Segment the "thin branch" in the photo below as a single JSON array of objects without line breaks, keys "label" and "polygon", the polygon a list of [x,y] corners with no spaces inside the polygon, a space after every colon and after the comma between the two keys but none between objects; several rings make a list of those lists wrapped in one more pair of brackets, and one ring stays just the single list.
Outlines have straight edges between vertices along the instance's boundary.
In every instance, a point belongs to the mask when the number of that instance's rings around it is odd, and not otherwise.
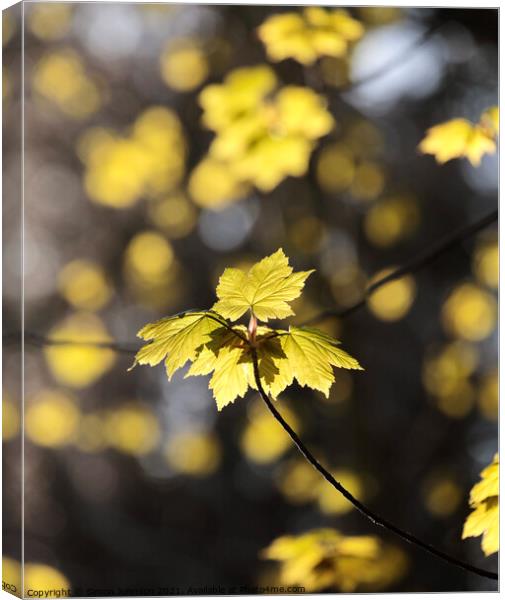
[{"label": "thin branch", "polygon": [[[130,344],[102,341],[84,341],[74,340],[56,339],[46,338],[45,336],[32,332],[24,331],[25,343],[36,347],[55,346],[72,346],[91,347],[103,349],[110,349],[120,354],[133,355],[137,353],[140,347],[134,347]],[[16,334],[6,334],[4,337],[4,342],[13,343],[11,342],[21,338],[21,333],[19,332]]]},{"label": "thin branch", "polygon": [[460,227],[457,231],[447,235],[440,240],[431,247],[391,273],[375,282],[367,288],[362,299],[347,308],[340,310],[327,310],[312,317],[299,326],[305,326],[310,325],[330,317],[344,318],[355,312],[365,306],[367,298],[375,291],[390,282],[400,278],[406,275],[415,273],[431,263],[446,252],[477,233],[498,219],[498,210],[494,211],[471,224]]},{"label": "thin branch", "polygon": [[[430,248],[413,259],[368,287],[360,301],[342,310],[327,310],[316,315],[298,326],[305,326],[310,325],[330,317],[343,318],[348,316],[365,306],[367,298],[375,291],[386,284],[402,277],[407,274],[413,274],[431,263],[443,254],[498,220],[498,209],[471,224],[463,226],[455,232],[445,236]],[[133,347],[131,343],[60,340],[54,340],[33,332],[25,331],[25,343],[40,347],[48,345],[76,345],[111,349],[123,354],[135,354],[141,348]],[[236,335],[244,340],[243,336],[228,323],[213,315],[208,316],[226,327]],[[9,343],[20,339],[22,333],[16,332],[4,335],[4,343]],[[190,311],[185,311],[179,314],[185,314]]]},{"label": "thin branch", "polygon": [[[25,331],[25,343],[29,344],[36,347],[53,346],[71,346],[92,347],[112,350],[121,354],[130,355],[134,355],[140,350],[141,346],[136,347],[131,344],[116,342],[85,340],[86,341],[45,338],[45,336],[29,331]],[[243,341],[247,341],[247,338],[240,332],[235,329],[222,317],[212,311],[198,311],[192,310],[182,312],[171,316],[178,317],[193,312],[207,312],[209,318],[219,323]],[[21,331],[12,333],[4,334],[3,341],[6,344],[14,343],[21,339]]]},{"label": "thin branch", "polygon": [[323,467],[307,448],[296,433],[277,410],[262,386],[259,372],[258,359],[256,350],[253,346],[252,353],[255,382],[258,390],[269,411],[290,437],[298,449],[308,462],[339,492],[360,512],[374,524],[385,528],[407,541],[444,560],[465,570],[490,579],[497,580],[498,574],[474,566],[451,556],[418,538],[412,534],[403,530],[384,518],[375,513],[357,499]]}]

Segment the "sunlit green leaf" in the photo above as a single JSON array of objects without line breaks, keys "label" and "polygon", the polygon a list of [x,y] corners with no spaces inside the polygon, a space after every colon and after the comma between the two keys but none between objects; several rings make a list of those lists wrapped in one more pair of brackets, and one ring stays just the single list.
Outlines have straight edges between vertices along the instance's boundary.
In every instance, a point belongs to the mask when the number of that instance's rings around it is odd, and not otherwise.
[{"label": "sunlit green leaf", "polygon": [[238,269],[230,268],[226,269],[220,279],[216,290],[219,300],[212,308],[224,317],[235,321],[249,310],[261,321],[266,321],[273,318],[281,319],[294,314],[288,303],[300,295],[307,278],[313,271],[293,273],[293,269],[288,265],[288,259],[281,249],[257,263],[246,273]]}]

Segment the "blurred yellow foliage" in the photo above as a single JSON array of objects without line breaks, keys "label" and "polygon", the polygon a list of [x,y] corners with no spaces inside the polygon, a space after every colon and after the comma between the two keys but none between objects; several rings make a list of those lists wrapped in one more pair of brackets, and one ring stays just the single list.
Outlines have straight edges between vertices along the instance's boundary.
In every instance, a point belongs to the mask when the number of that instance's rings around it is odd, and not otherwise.
[{"label": "blurred yellow foliage", "polygon": [[[319,477],[318,483],[316,487],[317,501],[320,509],[323,513],[331,515],[339,515],[344,514],[352,510],[352,504],[340,494],[336,493],[334,487],[327,481]],[[359,499],[363,499],[363,488],[361,480],[356,474],[348,470],[332,470],[331,473],[335,479],[339,482],[355,497]]]},{"label": "blurred yellow foliage", "polygon": [[105,415],[105,435],[109,445],[119,451],[127,454],[136,455],[145,455],[152,451],[158,444],[161,434],[157,418],[150,408],[144,405],[131,403],[131,405],[126,405],[111,411]]},{"label": "blurred yellow foliage", "polygon": [[20,412],[18,407],[4,390],[2,400],[2,437],[3,441],[8,441],[17,436],[20,430]]},{"label": "blurred yellow foliage", "polygon": [[317,139],[327,134],[333,128],[333,119],[327,110],[325,100],[311,89],[297,86],[285,86],[277,90],[277,79],[272,69],[265,65],[241,68],[231,72],[222,84],[209,85],[200,93],[200,102],[204,110],[203,123],[217,134],[209,149],[209,156],[229,169],[233,178],[239,182],[253,184],[263,191],[272,191],[286,176],[301,176],[306,172],[310,155]]},{"label": "blurred yellow foliage", "polygon": [[485,240],[477,245],[473,259],[473,270],[478,280],[487,286],[493,289],[497,289],[499,281],[499,250],[497,240]]},{"label": "blurred yellow foliage", "polygon": [[62,384],[75,388],[84,388],[94,383],[112,367],[116,358],[115,352],[109,349],[86,345],[86,342],[109,342],[113,340],[108,334],[101,320],[95,315],[87,313],[74,313],[55,326],[49,333],[48,337],[56,341],[70,341],[78,343],[46,346],[43,351],[50,370],[57,381]]},{"label": "blurred yellow foliage", "polygon": [[212,433],[190,432],[178,433],[170,438],[165,448],[165,457],[170,467],[176,471],[183,474],[193,476],[205,476],[215,472],[219,465],[221,460],[221,448],[218,440]]},{"label": "blurred yellow foliage", "polygon": [[326,145],[320,152],[317,163],[317,177],[320,184],[324,190],[330,193],[339,193],[349,188],[354,180],[355,172],[355,168],[354,155],[349,147],[342,143]]},{"label": "blurred yellow foliage", "polygon": [[499,110],[498,106],[492,106],[484,111],[481,116],[481,123],[482,127],[486,130],[489,135],[493,135],[498,136],[499,132]]},{"label": "blurred yellow foliage", "polygon": [[478,356],[476,349],[471,345],[462,341],[457,341],[444,346],[442,350],[426,359],[423,368],[423,383],[427,390],[436,397],[438,408],[447,415],[454,418],[460,418],[466,416],[473,406],[474,396],[473,388],[468,379],[474,372],[477,366]]},{"label": "blurred yellow foliage", "polygon": [[190,91],[201,85],[203,81],[207,78],[209,70],[205,54],[199,46],[196,40],[186,38],[176,40],[172,40],[165,47],[160,57],[160,64],[161,74],[164,81],[168,86],[177,91],[184,92]]},{"label": "blurred yellow foliage", "polygon": [[492,107],[482,113],[480,122],[476,125],[465,119],[460,118],[454,119],[430,128],[418,147],[422,153],[434,155],[438,163],[444,163],[454,158],[467,157],[473,166],[479,166],[484,154],[493,154],[496,150],[495,138],[498,134],[498,107]]},{"label": "blurred yellow foliage", "polygon": [[437,406],[440,411],[449,417],[454,418],[462,418],[469,414],[474,405],[475,393],[473,385],[468,379],[460,379],[455,385],[453,389],[444,395],[439,395],[436,399]]},{"label": "blurred yellow foliage", "polygon": [[356,199],[365,201],[372,200],[380,195],[384,188],[385,182],[385,173],[380,165],[371,161],[363,161],[356,166],[352,183],[350,187],[350,192]]},{"label": "blurred yellow foliage", "polygon": [[44,564],[34,563],[26,563],[24,569],[24,583],[25,593],[33,597],[44,597],[48,590],[52,590],[57,591],[60,597],[69,597],[71,594],[71,586],[69,580],[59,571],[53,567]]},{"label": "blurred yellow foliage", "polygon": [[[337,493],[333,487],[316,472],[310,464],[303,460],[296,459],[288,464],[282,472],[278,482],[281,493],[293,504],[304,504],[310,502],[316,502],[323,513],[331,515],[339,515],[344,514],[352,510],[352,506],[344,497]],[[364,494],[361,478],[353,472],[347,469],[332,469],[331,474],[349,490],[357,499],[362,499]]]},{"label": "blurred yellow foliage", "polygon": [[[249,412],[249,420],[241,435],[240,443],[243,453],[252,461],[261,464],[266,464],[274,461],[279,458],[283,453],[291,447],[291,441],[283,429],[272,416],[269,411],[261,405],[255,403]],[[294,413],[287,407],[283,405],[282,412],[284,417],[296,431],[300,432],[300,424]]]},{"label": "blurred yellow foliage", "polygon": [[276,539],[262,553],[263,558],[280,561],[280,584],[290,586],[303,586],[306,592],[314,592],[334,588],[343,592],[350,592],[371,590],[375,591],[385,588],[404,574],[407,566],[405,554],[395,547],[384,544],[378,538],[370,536],[346,536],[335,530],[329,529],[321,529],[295,536],[286,535]]},{"label": "blurred yellow foliage", "polygon": [[37,445],[51,447],[59,447],[72,442],[75,438],[79,424],[80,412],[76,404],[75,399],[62,391],[47,389],[39,392],[32,398],[26,409],[25,420],[25,428],[26,434],[31,441]]},{"label": "blurred yellow foliage", "polygon": [[289,12],[270,16],[258,29],[258,35],[265,45],[269,58],[274,61],[281,61],[288,58],[292,58],[305,65],[313,64],[320,56],[342,57],[347,53],[349,44],[358,40],[364,34],[364,28],[360,22],[352,18],[345,9],[328,9],[321,7],[311,6],[305,8],[300,12]]},{"label": "blurred yellow foliage", "polygon": [[382,150],[383,143],[380,131],[371,123],[361,119],[346,124],[345,129],[339,140],[324,147],[319,154],[316,166],[317,179],[323,190],[330,194],[339,194],[347,191],[357,200],[367,202],[376,198],[381,194],[385,186],[386,174],[384,169],[378,161],[378,156]]},{"label": "blurred yellow foliage", "polygon": [[319,68],[320,74],[322,79],[326,85],[338,88],[349,86],[351,82],[350,77],[350,70],[351,70],[348,56],[343,57],[323,57],[320,59]]},{"label": "blurred yellow foliage", "polygon": [[116,208],[126,208],[137,202],[141,197],[162,198],[175,189],[183,177],[185,165],[185,140],[179,120],[175,113],[166,108],[157,106],[146,109],[136,120],[126,136],[119,135],[110,130],[98,127],[91,128],[85,132],[79,141],[77,151],[86,168],[84,179],[85,188],[91,199],[95,202]]},{"label": "blurred yellow foliage", "polygon": [[442,317],[443,325],[449,333],[456,337],[471,341],[481,341],[490,335],[496,326],[497,311],[496,300],[491,294],[472,283],[463,283],[453,290],[444,304],[442,311]]},{"label": "blurred yellow foliage", "polygon": [[33,87],[36,92],[45,98],[55,103],[61,111],[71,118],[82,119],[89,117],[100,108],[102,101],[98,86],[87,74],[82,60],[74,50],[68,49],[61,49],[46,53],[34,67],[33,82]]},{"label": "blurred yellow foliage", "polygon": [[174,253],[171,244],[160,234],[154,231],[145,231],[137,234],[133,237],[127,247],[125,254],[125,259],[127,263],[135,273],[141,278],[147,281],[157,281],[167,273],[174,261]]},{"label": "blurred yellow foliage", "polygon": [[63,38],[70,29],[73,6],[70,3],[57,2],[53,3],[38,3],[30,4],[27,17],[29,29],[35,36],[44,41],[51,41]]},{"label": "blurred yellow foliage", "polygon": [[16,22],[13,15],[12,11],[6,10],[2,10],[2,44],[4,48],[7,45],[11,39],[16,29]]},{"label": "blurred yellow foliage", "polygon": [[365,233],[372,244],[381,247],[387,247],[395,244],[411,235],[415,230],[419,222],[419,210],[415,200],[407,197],[399,196],[394,196],[380,201],[371,207],[366,213],[364,223]]},{"label": "blurred yellow foliage", "polygon": [[475,537],[482,535],[481,547],[486,557],[499,551],[499,459],[497,453],[493,459],[492,463],[481,472],[481,481],[474,485],[470,493],[470,505],[473,510],[467,518],[463,529],[462,538]]},{"label": "blurred yellow foliage", "polygon": [[360,17],[367,23],[374,26],[377,25],[384,25],[402,19],[404,9],[402,8],[391,6],[372,6],[368,7],[356,7]]},{"label": "blurred yellow foliage", "polygon": [[148,207],[148,213],[152,223],[164,231],[169,238],[173,239],[177,239],[185,237],[194,229],[196,222],[196,211],[194,207],[183,194],[173,194],[159,200],[152,201]]},{"label": "blurred yellow foliage", "polygon": [[313,467],[304,460],[300,459],[295,459],[287,464],[283,469],[277,483],[280,490],[284,496],[291,504],[304,504],[317,499],[316,487],[319,481],[320,477]]},{"label": "blurred yellow foliage", "polygon": [[361,158],[370,160],[377,157],[384,150],[384,141],[380,129],[367,119],[359,118],[346,125],[343,141],[351,150],[355,155]]},{"label": "blurred yellow foliage", "polygon": [[8,557],[4,556],[2,558],[2,580],[6,585],[11,586],[6,591],[12,590],[13,594],[19,597],[21,594],[22,577],[21,576],[21,563],[18,561]]},{"label": "blurred yellow foliage", "polygon": [[288,231],[288,235],[291,242],[297,249],[305,253],[315,253],[319,249],[326,239],[326,227],[324,222],[320,219],[312,215],[302,217],[291,224]]},{"label": "blurred yellow foliage", "polygon": [[446,477],[439,476],[433,477],[426,483],[424,490],[424,499],[425,505],[431,514],[441,518],[447,517],[454,513],[460,504],[463,496],[463,492],[460,486],[450,477]]},{"label": "blurred yellow foliage", "polygon": [[184,289],[184,284],[180,274],[180,270],[171,244],[162,234],[153,230],[147,230],[138,233],[131,239],[124,253],[124,267],[125,278],[139,302],[148,307],[163,309],[177,300]]},{"label": "blurred yellow foliage", "polygon": [[101,308],[107,303],[111,296],[112,292],[111,288],[100,265],[90,260],[82,259],[76,259],[66,264],[60,272],[58,276],[58,288],[65,299],[76,308],[93,311]]},{"label": "blurred yellow foliage", "polygon": [[192,171],[190,177],[188,187],[189,194],[196,204],[204,208],[215,209],[220,209],[230,203],[240,199],[248,193],[249,187],[245,184],[239,181],[226,163],[216,160],[211,157],[205,157]]},{"label": "blurred yellow foliage", "polygon": [[[367,305],[371,312],[379,319],[386,321],[394,321],[399,320],[405,316],[409,311],[415,296],[415,292],[416,288],[414,278],[409,275],[394,280],[384,285],[370,295],[367,299]],[[370,279],[370,285],[389,274],[394,270],[391,268],[381,270]]]}]

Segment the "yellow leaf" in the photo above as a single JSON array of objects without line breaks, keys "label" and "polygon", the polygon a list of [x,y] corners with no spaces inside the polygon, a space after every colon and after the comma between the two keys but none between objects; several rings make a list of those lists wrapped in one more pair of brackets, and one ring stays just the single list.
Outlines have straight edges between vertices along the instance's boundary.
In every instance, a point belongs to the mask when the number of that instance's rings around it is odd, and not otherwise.
[{"label": "yellow leaf", "polygon": [[499,551],[499,513],[498,498],[496,497],[479,504],[477,507],[467,518],[464,526],[462,538],[475,537],[482,536],[481,546],[486,557]]},{"label": "yellow leaf", "polygon": [[405,556],[396,547],[384,544],[377,538],[370,536],[346,536],[334,529],[321,529],[307,532],[296,536],[288,535],[277,538],[262,552],[262,557],[280,562],[280,583],[289,586],[303,586],[306,592],[314,592],[334,588],[346,592],[352,592],[358,589],[376,591],[387,586],[392,582],[402,576],[406,569],[407,563]]},{"label": "yellow leaf", "polygon": [[498,454],[496,454],[492,463],[481,472],[481,480],[472,489],[470,495],[470,506],[474,509],[466,519],[462,535],[463,539],[470,537],[477,537],[482,535],[481,547],[486,556],[498,552],[499,548],[499,461]]},{"label": "yellow leaf", "polygon": [[481,481],[474,485],[471,491],[470,498],[471,505],[474,506],[481,502],[485,501],[488,498],[499,495],[499,461],[498,456],[496,453],[492,463],[481,472]]},{"label": "yellow leaf", "polygon": [[434,155],[438,163],[444,163],[455,158],[467,157],[474,166],[478,166],[484,154],[493,154],[497,148],[495,142],[485,129],[479,125],[474,125],[466,119],[458,118],[430,128],[418,147],[422,153]]},{"label": "yellow leaf", "polygon": [[[238,397],[243,397],[248,389],[248,376],[252,360],[248,346],[237,334],[227,330],[222,334],[218,331],[214,337],[201,347],[186,376],[206,375],[214,371],[208,387],[212,390],[219,411]],[[246,329],[238,326],[235,332],[245,335]]]},{"label": "yellow leaf", "polygon": [[274,15],[266,19],[264,23],[258,28],[258,35],[266,47],[267,53],[271,60],[276,61],[292,58],[302,64],[309,65],[313,63],[321,56],[341,57],[346,54],[349,42],[355,41],[363,35],[364,31],[362,24],[351,17],[347,11],[340,9],[328,10],[324,8],[312,6],[304,9],[302,13],[292,12]]},{"label": "yellow leaf", "polygon": [[226,269],[220,279],[217,289],[218,300],[211,311],[195,311],[169,317],[145,326],[137,335],[150,342],[142,347],[136,355],[135,364],[156,365],[164,359],[168,378],[188,361],[192,363],[185,377],[212,374],[209,384],[219,410],[246,394],[249,387],[257,389],[253,357],[256,352],[260,382],[264,390],[275,398],[296,379],[301,385],[322,391],[327,396],[334,378],[332,368],[362,369],[357,361],[338,347],[339,342],[321,331],[314,329],[293,327],[289,331],[272,329],[257,325],[257,321],[251,319],[249,330],[242,325],[231,327],[226,319],[236,320],[248,311],[260,320],[284,317],[294,313],[288,303],[300,295],[310,271],[293,273],[284,252],[280,250],[254,264],[248,272],[233,268]]},{"label": "yellow leaf", "polygon": [[274,89],[277,79],[273,70],[266,65],[254,66],[234,70],[227,76],[223,84],[215,84],[207,86],[201,93],[199,97],[200,104],[204,110],[203,121],[206,126],[215,130],[220,130],[227,127],[245,113],[255,109],[263,97]]},{"label": "yellow leaf", "polygon": [[247,391],[248,387],[248,363],[250,360],[246,349],[235,344],[225,346],[220,349],[217,358],[214,369],[214,373],[210,381],[209,386],[213,391],[218,410],[231,403],[238,397],[243,397]]},{"label": "yellow leaf", "polygon": [[152,341],[141,348],[135,358],[135,364],[147,364],[154,366],[164,359],[169,380],[176,370],[182,367],[189,360],[194,360],[198,349],[211,340],[213,336],[226,336],[227,330],[219,320],[209,312],[189,312],[181,315],[165,318],[146,326],[139,331],[137,335],[143,339]]},{"label": "yellow leaf", "polygon": [[279,377],[268,387],[275,398],[283,383],[291,379],[287,385],[289,385],[294,377],[301,386],[307,386],[320,391],[327,397],[334,378],[332,367],[362,370],[357,360],[338,347],[339,342],[328,335],[316,329],[291,327],[288,332],[279,332],[280,345],[285,357],[278,359],[275,363],[279,371]]},{"label": "yellow leaf", "polygon": [[[198,204],[215,206],[239,199],[250,185],[254,185],[261,190],[267,192],[273,189],[288,176],[300,177],[307,171],[310,157],[317,139],[327,134],[334,125],[334,119],[328,111],[325,99],[310,89],[298,86],[286,86],[278,89],[278,81],[272,69],[264,65],[233,70],[225,79],[223,83],[207,86],[198,97],[203,110],[203,123],[217,134],[210,145],[208,155],[193,172],[190,181],[190,192]],[[334,34],[318,34],[328,45],[327,36],[336,39]],[[313,54],[313,47],[306,39],[302,44]],[[288,16],[286,26],[291,27],[292,18]],[[214,174],[219,180],[216,192]],[[205,180],[211,180],[211,184],[205,188]],[[237,193],[237,186],[242,186],[241,194]],[[301,18],[295,14],[294,22]]]},{"label": "yellow leaf", "polygon": [[496,145],[493,139],[490,139],[486,132],[479,126],[476,126],[473,130],[467,142],[467,145],[465,153],[471,163],[475,167],[480,165],[483,154],[493,154],[496,149]]},{"label": "yellow leaf", "polygon": [[277,252],[255,264],[248,273],[235,269],[229,268],[225,270],[219,281],[217,289],[218,302],[212,308],[227,319],[236,320],[249,310],[260,320],[265,321],[274,318],[280,319],[294,314],[287,302],[292,301],[300,295],[307,278],[313,271],[293,273],[293,269],[288,265],[288,259],[280,248]]},{"label": "yellow leaf", "polygon": [[483,127],[491,131],[493,135],[497,136],[499,132],[499,108],[496,106],[494,106],[489,108],[482,113],[480,122]]},{"label": "yellow leaf", "polygon": [[333,117],[326,111],[326,104],[323,98],[311,89],[297,86],[286,86],[277,94],[278,128],[285,132],[303,135],[309,139],[316,139],[325,135],[330,132],[334,124]]}]

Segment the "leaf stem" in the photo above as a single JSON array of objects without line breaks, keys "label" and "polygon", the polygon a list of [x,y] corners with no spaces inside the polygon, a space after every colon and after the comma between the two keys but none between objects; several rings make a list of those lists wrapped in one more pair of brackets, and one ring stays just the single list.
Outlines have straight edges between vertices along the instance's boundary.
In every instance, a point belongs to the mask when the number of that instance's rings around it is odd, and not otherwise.
[{"label": "leaf stem", "polygon": [[398,279],[408,274],[413,274],[430,264],[440,256],[450,249],[471,237],[489,225],[498,220],[498,209],[493,211],[474,222],[460,227],[457,230],[446,235],[428,249],[416,256],[405,264],[382,278],[378,280],[367,288],[362,298],[351,306],[340,310],[327,310],[320,313],[305,321],[297,326],[306,326],[314,324],[330,317],[345,318],[365,306],[368,298],[375,291],[390,282]]},{"label": "leaf stem", "polygon": [[256,344],[257,323],[257,319],[253,312],[251,310],[250,322],[249,320],[248,329],[248,339],[249,343],[251,346],[255,346]]},{"label": "leaf stem", "polygon": [[259,372],[258,359],[256,349],[252,348],[252,355],[254,374],[257,389],[270,412],[291,438],[298,449],[308,462],[339,492],[360,512],[376,525],[381,526],[405,540],[446,561],[465,570],[486,578],[497,580],[498,574],[474,566],[451,556],[398,527],[384,518],[376,514],[357,499],[323,467],[307,448],[296,433],[277,410],[262,386]]}]

